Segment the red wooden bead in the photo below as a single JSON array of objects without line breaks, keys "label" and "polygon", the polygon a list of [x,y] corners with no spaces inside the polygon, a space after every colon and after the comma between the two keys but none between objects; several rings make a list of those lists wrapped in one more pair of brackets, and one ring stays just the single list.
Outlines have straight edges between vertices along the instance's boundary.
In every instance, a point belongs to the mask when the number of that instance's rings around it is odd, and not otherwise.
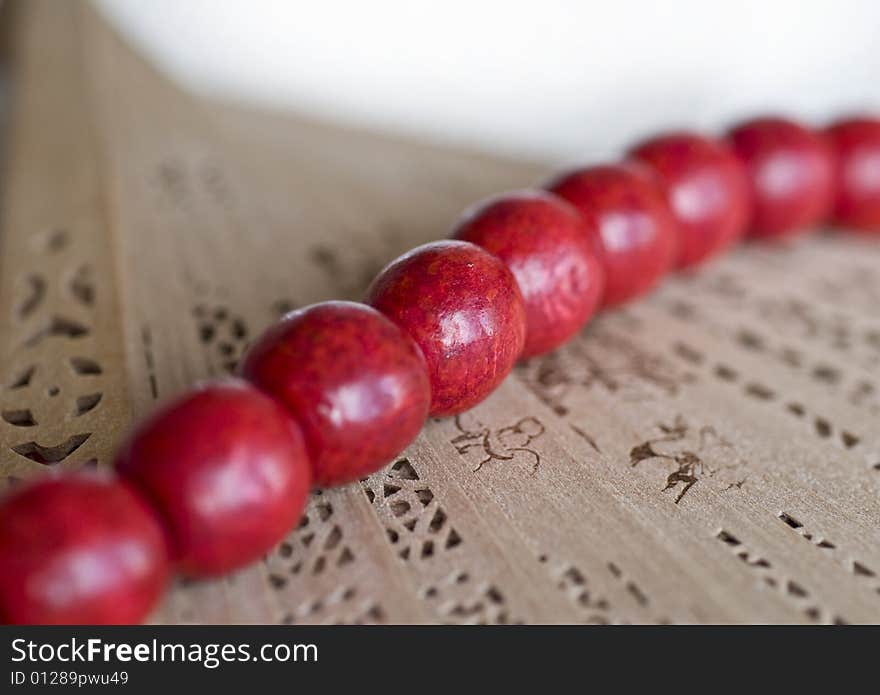
[{"label": "red wooden bead", "polygon": [[125,483],[82,474],[43,479],[14,493],[0,505],[0,620],[5,623],[24,624],[127,624],[141,622],[155,604],[166,584],[169,572],[168,552],[161,523],[144,501]]},{"label": "red wooden bead", "polygon": [[731,130],[729,138],[736,153],[746,166],[752,194],[753,209],[748,235],[757,238],[779,238],[805,231],[823,221],[829,211],[834,192],[832,151],[825,137],[794,122],[778,118],[762,118],[749,121]]},{"label": "red wooden bead", "polygon": [[869,118],[851,118],[832,125],[827,132],[836,152],[836,199],[833,216],[835,222],[853,229],[876,232],[880,231],[880,120]]},{"label": "red wooden bead", "polygon": [[430,402],[430,387],[424,358],[412,339],[372,307],[351,302],[324,302],[290,313],[266,332],[250,350],[243,363],[243,375],[283,404],[302,426],[311,456],[314,481],[321,486],[337,485],[366,476],[385,465],[417,436],[426,419]]},{"label": "red wooden bead", "polygon": [[424,245],[410,251],[389,264],[374,281],[368,293],[369,302],[412,336],[421,349],[427,361],[432,393],[431,414],[435,416],[452,415],[468,409],[486,398],[508,374],[521,354],[525,338],[525,308],[515,278],[502,261],[475,245],[461,241],[441,241]]},{"label": "red wooden bead", "polygon": [[570,205],[558,197],[543,191],[517,191],[488,199],[467,210],[453,233],[456,238],[477,244],[502,260],[514,274],[523,297],[526,314],[526,338],[522,356],[529,357],[552,350],[572,337],[596,311],[604,284],[604,274],[591,240],[591,220],[581,215]]},{"label": "red wooden bead", "polygon": [[627,163],[590,167],[563,174],[552,180],[546,188],[572,203],[583,215],[595,220],[595,246],[605,270],[605,287],[602,306],[614,306],[644,294],[656,286],[675,261],[678,245],[678,233],[672,216],[653,175],[644,165]]},{"label": "red wooden bead", "polygon": [[304,506],[311,480],[307,454],[301,432],[282,407],[244,381],[229,380],[200,387],[168,405],[139,427],[119,454],[116,468],[151,500],[166,522],[172,546],[172,556],[182,572],[191,576],[205,576],[227,572],[257,559],[279,542],[296,523]]},{"label": "red wooden bead", "polygon": [[727,248],[743,235],[750,216],[750,193],[745,168],[726,143],[691,133],[674,133],[657,137],[640,144],[631,153],[635,158],[652,168],[664,188],[669,206],[678,225],[680,239],[677,263],[678,268],[691,267]]}]

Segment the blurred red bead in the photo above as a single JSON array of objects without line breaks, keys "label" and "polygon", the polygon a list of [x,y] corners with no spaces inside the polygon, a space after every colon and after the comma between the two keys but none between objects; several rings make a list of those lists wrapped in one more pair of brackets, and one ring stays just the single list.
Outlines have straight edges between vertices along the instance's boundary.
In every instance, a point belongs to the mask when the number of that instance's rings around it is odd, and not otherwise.
[{"label": "blurred red bead", "polygon": [[12,494],[0,504],[0,621],[15,624],[128,624],[142,622],[164,590],[169,574],[168,552],[161,523],[144,500],[124,483],[77,474],[68,476],[43,479]]},{"label": "blurred red bead", "polygon": [[290,313],[266,332],[248,352],[241,370],[244,376],[284,405],[301,426],[310,452],[314,482],[322,486],[338,485],[366,476],[385,465],[415,438],[426,420],[430,403],[430,387],[425,360],[413,340],[382,314],[367,305],[338,301],[318,304]]},{"label": "blurred red bead", "polygon": [[558,197],[543,191],[517,191],[487,199],[467,210],[453,233],[453,237],[477,244],[502,260],[515,276],[524,300],[526,316],[526,337],[522,357],[529,357],[550,351],[571,338],[597,310],[604,284],[604,274],[591,240],[591,220],[581,215],[570,205]]},{"label": "blurred red bead", "polygon": [[671,133],[643,142],[633,149],[632,156],[650,167],[658,177],[679,230],[679,247],[676,265],[680,268],[687,268],[698,264],[732,245],[744,234],[750,213],[750,191],[744,166],[726,143],[691,133]]},{"label": "blurred red bead", "polygon": [[826,131],[836,152],[836,200],[832,217],[836,223],[852,229],[875,232],[880,231],[880,120],[866,117],[838,121]]},{"label": "blurred red bead", "polygon": [[589,167],[562,174],[549,182],[547,189],[569,201],[583,215],[594,221],[594,244],[605,271],[605,289],[602,302],[605,307],[615,306],[644,294],[654,288],[675,263],[678,246],[678,233],[674,220],[652,173],[643,165],[635,163]]},{"label": "blurred red bead", "polygon": [[169,531],[173,558],[182,572],[190,576],[208,576],[230,571],[257,559],[279,542],[298,523],[311,482],[308,458],[302,434],[287,412],[278,404],[244,381],[229,380],[200,387],[166,406],[139,427],[119,454],[116,466],[121,475],[134,483],[151,501],[162,516]]},{"label": "blurred red bead", "polygon": [[731,130],[728,137],[735,151],[747,169],[752,199],[752,217],[747,235],[756,238],[779,238],[805,232],[823,221],[830,211],[834,193],[833,154],[828,142],[822,135],[791,121],[779,118],[762,118],[746,122]]},{"label": "blurred red bead", "polygon": [[440,417],[458,413],[470,408],[486,398],[508,374],[522,353],[526,324],[523,300],[514,277],[501,260],[475,245],[461,241],[440,241],[417,247],[389,264],[374,281],[368,293],[368,302],[391,319],[416,341],[427,361],[432,393],[431,414]]}]

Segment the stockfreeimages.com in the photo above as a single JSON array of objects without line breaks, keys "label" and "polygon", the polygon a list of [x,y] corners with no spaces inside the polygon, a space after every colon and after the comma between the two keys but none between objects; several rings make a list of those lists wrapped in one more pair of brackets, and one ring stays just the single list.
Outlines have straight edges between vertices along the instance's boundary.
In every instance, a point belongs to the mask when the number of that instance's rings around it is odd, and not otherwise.
[{"label": "stockfreeimages.com", "polygon": [[12,640],[13,662],[34,664],[54,662],[75,663],[185,662],[202,664],[205,668],[214,669],[223,663],[244,662],[318,662],[318,650],[315,644],[274,644],[252,645],[244,643],[234,644],[196,644],[163,643],[156,639],[142,643],[110,643],[97,638],[81,639],[74,638],[59,644],[40,643],[20,638]]}]

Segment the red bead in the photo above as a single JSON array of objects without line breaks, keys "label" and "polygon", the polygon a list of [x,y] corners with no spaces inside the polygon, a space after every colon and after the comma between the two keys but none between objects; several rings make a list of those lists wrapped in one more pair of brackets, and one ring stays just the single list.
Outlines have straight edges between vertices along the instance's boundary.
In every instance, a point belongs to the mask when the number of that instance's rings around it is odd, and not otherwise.
[{"label": "red bead", "polygon": [[166,542],[161,524],[144,501],[127,484],[83,475],[45,478],[14,493],[0,505],[0,620],[5,623],[24,624],[126,624],[142,622],[163,592],[169,573]]},{"label": "red bead", "polygon": [[835,222],[853,229],[876,232],[880,230],[880,120],[868,118],[854,118],[838,122],[828,129],[827,133],[836,153],[836,199],[833,216]]},{"label": "red bead", "polygon": [[386,267],[374,281],[368,293],[369,302],[412,336],[421,349],[427,362],[432,394],[431,414],[435,416],[451,415],[469,409],[487,397],[509,373],[522,352],[525,336],[525,308],[516,280],[502,261],[475,245],[460,241],[440,241],[421,246],[401,256]]},{"label": "red bead", "polygon": [[646,167],[633,163],[590,167],[563,174],[551,181],[547,188],[571,203],[584,215],[596,221],[595,246],[605,271],[605,288],[602,306],[614,306],[644,294],[656,286],[675,261],[678,245],[678,233],[672,216],[654,177]]},{"label": "red bead", "polygon": [[726,143],[691,133],[673,133],[652,139],[638,145],[630,154],[652,169],[658,177],[679,230],[679,248],[676,266],[680,268],[691,267],[729,247],[743,236],[750,213],[750,194],[745,168]]},{"label": "red bead", "polygon": [[468,210],[454,232],[456,238],[477,244],[502,260],[515,276],[524,300],[526,316],[526,338],[522,356],[529,357],[552,350],[572,337],[596,311],[604,284],[604,273],[593,248],[591,222],[560,198],[544,191],[518,191],[487,199]]},{"label": "red bead", "polygon": [[424,358],[412,339],[371,306],[349,302],[324,302],[290,313],[266,332],[250,350],[243,363],[243,375],[283,404],[302,427],[311,456],[314,481],[321,486],[337,485],[366,476],[385,465],[415,438],[426,420],[430,401],[430,387]]},{"label": "red bead", "polygon": [[299,519],[311,482],[308,460],[301,432],[282,407],[244,381],[230,380],[198,388],[162,409],[140,427],[120,453],[116,468],[148,497],[165,520],[170,536],[173,558],[182,572],[194,577],[225,573],[259,558],[281,540]]},{"label": "red bead", "polygon": [[736,153],[746,166],[752,194],[753,209],[748,235],[757,238],[778,238],[805,231],[823,221],[829,211],[834,192],[832,151],[824,137],[794,122],[778,118],[761,118],[744,123],[730,131],[729,138]]}]

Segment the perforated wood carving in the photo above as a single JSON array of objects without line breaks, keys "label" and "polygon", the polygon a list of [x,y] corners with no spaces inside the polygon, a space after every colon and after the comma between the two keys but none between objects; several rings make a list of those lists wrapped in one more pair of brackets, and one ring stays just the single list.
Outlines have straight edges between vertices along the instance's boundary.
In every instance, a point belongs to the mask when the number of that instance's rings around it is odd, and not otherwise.
[{"label": "perforated wood carving", "polygon": [[[0,237],[0,327],[2,358],[0,365],[0,464],[6,482],[38,474],[48,469],[109,463],[119,434],[130,420],[127,404],[115,258],[105,250],[111,235],[103,205],[94,138],[94,121],[78,90],[84,87],[84,66],[80,36],[63,31],[65,17],[56,15],[41,18],[58,41],[45,46],[34,32],[18,34],[15,41],[16,71],[12,120],[4,176],[3,228]],[[42,80],[44,89],[29,89],[24,86]]]}]

